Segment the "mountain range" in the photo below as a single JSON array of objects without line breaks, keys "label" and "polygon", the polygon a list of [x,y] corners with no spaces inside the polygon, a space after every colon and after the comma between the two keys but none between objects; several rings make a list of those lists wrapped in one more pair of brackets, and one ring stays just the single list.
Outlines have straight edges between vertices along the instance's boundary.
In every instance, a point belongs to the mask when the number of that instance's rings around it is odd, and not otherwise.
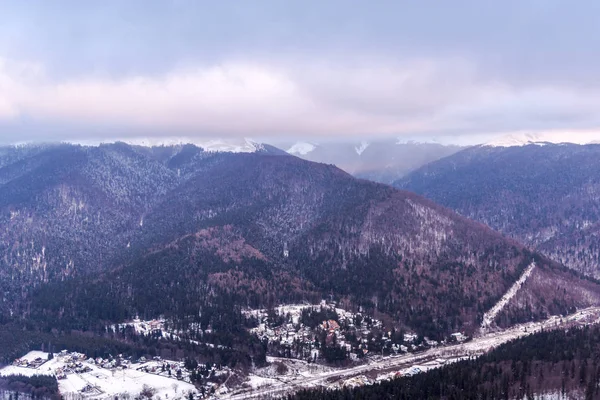
[{"label": "mountain range", "polygon": [[24,318],[62,327],[87,327],[140,315],[151,318],[164,314],[181,319],[225,298],[240,306],[263,307],[282,302],[318,301],[331,295],[341,304],[381,315],[399,326],[437,338],[459,329],[471,332],[478,330],[483,314],[492,307],[535,259],[536,268],[521,294],[530,298],[526,307],[515,300],[497,320],[503,324],[562,312],[596,303],[600,297],[600,287],[487,228],[419,196],[384,185],[355,178],[334,166],[310,162],[274,150],[251,153],[208,152],[194,145],[146,147],[119,143],[96,146],[54,145],[3,148],[0,159],[1,274],[3,287],[2,320]]}]

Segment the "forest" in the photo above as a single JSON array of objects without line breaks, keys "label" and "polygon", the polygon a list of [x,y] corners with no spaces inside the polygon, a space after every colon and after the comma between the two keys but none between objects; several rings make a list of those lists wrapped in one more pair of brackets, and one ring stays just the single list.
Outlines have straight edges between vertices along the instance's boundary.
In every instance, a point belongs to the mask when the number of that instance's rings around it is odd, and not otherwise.
[{"label": "forest", "polygon": [[0,396],[10,400],[18,400],[20,394],[28,395],[33,400],[37,399],[54,400],[58,400],[62,398],[59,393],[57,380],[54,376],[38,375],[29,376],[17,375],[13,375],[5,377],[0,377]]}]

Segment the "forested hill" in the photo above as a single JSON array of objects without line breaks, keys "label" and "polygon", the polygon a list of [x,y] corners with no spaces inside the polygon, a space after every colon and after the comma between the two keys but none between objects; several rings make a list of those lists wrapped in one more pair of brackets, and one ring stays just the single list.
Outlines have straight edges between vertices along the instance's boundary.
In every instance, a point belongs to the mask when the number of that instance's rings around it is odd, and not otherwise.
[{"label": "forested hill", "polygon": [[529,320],[598,303],[600,287],[532,253],[481,224],[469,220],[422,197],[383,185],[357,179],[332,166],[310,162],[276,152],[241,154],[206,152],[195,146],[144,148],[119,143],[94,147],[65,145],[4,150],[0,173],[0,246],[4,255],[0,260],[0,270],[5,297],[0,321],[31,320],[48,328],[97,330],[104,324],[140,315],[149,319],[162,314],[184,321],[190,316],[232,329],[240,315],[215,322],[222,308],[264,307],[282,302],[315,302],[325,297],[334,299],[347,308],[380,315],[392,324],[438,339],[456,330],[477,331],[482,315],[500,299],[533,260],[537,260],[530,284],[519,293],[529,301],[513,303],[502,316],[503,321]]},{"label": "forested hill", "polygon": [[571,268],[594,277],[600,277],[600,157],[600,144],[583,145],[542,143],[508,147],[476,146],[429,164],[410,174],[395,183],[396,187],[412,191],[453,209],[465,216],[481,222]]}]

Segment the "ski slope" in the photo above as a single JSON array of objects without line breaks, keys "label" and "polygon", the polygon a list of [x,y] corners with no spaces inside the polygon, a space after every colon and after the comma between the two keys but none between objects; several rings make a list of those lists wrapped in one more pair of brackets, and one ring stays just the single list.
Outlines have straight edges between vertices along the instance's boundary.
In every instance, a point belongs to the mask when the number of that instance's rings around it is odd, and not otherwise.
[{"label": "ski slope", "polygon": [[489,311],[484,314],[483,319],[481,326],[481,332],[484,333],[490,329],[496,317],[516,294],[531,274],[535,268],[535,264],[533,261],[525,270],[520,277],[502,297]]}]

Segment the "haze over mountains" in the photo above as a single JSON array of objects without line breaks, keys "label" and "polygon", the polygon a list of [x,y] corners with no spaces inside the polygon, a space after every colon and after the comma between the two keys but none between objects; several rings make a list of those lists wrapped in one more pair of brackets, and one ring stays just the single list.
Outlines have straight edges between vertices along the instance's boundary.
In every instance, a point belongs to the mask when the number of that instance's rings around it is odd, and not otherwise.
[{"label": "haze over mountains", "polygon": [[390,183],[407,173],[430,162],[459,151],[462,147],[454,145],[444,145],[436,143],[424,143],[413,141],[401,141],[397,139],[328,142],[320,144],[315,144],[308,142],[296,142],[286,149],[288,153],[307,160],[333,164],[353,175],[362,178],[384,183]]},{"label": "haze over mountains", "polygon": [[293,155],[311,161],[333,164],[357,177],[390,184],[411,172],[425,165],[452,155],[469,147],[480,145],[496,147],[509,147],[533,144],[541,145],[567,143],[584,145],[600,142],[600,133],[595,131],[533,131],[496,135],[486,135],[481,138],[482,143],[472,143],[468,145],[459,137],[455,138],[449,137],[440,142],[428,139],[401,138],[324,142],[319,144],[308,141],[300,141],[291,143],[285,142],[275,144]]}]

